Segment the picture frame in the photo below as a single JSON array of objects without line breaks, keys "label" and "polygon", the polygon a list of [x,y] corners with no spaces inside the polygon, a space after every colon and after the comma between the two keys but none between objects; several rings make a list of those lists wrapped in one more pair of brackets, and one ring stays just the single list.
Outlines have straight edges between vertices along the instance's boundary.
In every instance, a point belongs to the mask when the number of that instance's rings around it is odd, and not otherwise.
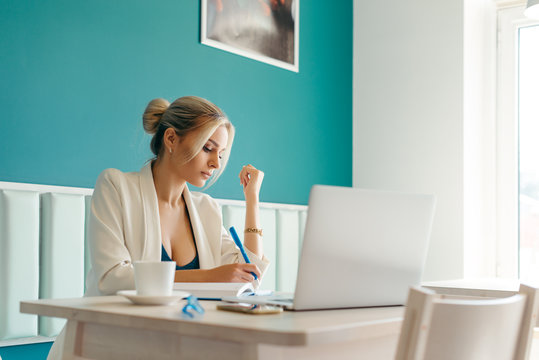
[{"label": "picture frame", "polygon": [[299,72],[299,0],[201,0],[201,43],[206,45],[292,71]]}]

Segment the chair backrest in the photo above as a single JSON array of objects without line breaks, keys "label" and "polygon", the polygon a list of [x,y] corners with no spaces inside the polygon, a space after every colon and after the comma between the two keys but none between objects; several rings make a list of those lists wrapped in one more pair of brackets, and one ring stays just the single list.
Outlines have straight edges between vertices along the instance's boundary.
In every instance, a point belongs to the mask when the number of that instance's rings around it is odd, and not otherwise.
[{"label": "chair backrest", "polygon": [[488,359],[493,360],[521,360],[528,359],[532,338],[533,328],[536,321],[539,302],[538,289],[521,284],[519,294],[504,298],[476,298],[450,297],[437,294],[430,290],[418,287],[410,289],[396,355],[397,360],[449,359],[470,360]]}]

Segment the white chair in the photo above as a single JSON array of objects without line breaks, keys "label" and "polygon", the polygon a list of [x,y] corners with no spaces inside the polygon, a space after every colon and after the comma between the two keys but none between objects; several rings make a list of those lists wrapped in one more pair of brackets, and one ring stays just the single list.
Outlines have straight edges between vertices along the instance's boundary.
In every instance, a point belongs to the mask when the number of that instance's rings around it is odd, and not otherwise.
[{"label": "white chair", "polygon": [[539,302],[539,289],[521,284],[519,294],[504,298],[468,298],[440,295],[430,290],[416,287],[410,289],[395,360],[505,360],[525,360],[529,357],[534,325],[536,321]]}]

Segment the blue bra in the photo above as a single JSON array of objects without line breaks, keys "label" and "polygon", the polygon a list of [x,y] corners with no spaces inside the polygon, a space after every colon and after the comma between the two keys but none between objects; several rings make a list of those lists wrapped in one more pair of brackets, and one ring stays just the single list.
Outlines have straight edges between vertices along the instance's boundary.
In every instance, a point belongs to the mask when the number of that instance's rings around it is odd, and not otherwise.
[{"label": "blue bra", "polygon": [[[191,262],[183,266],[178,266],[176,263],[176,270],[183,270],[200,269],[199,259],[198,255],[198,251],[196,247],[196,242],[194,238],[193,239],[196,253],[195,256]],[[168,254],[165,249],[163,245],[162,246],[162,250],[161,261],[173,261]],[[191,222],[190,223],[191,229],[191,233],[194,234],[194,233]],[[188,211],[186,207],[187,213]]]},{"label": "blue bra", "polygon": [[[196,254],[192,261],[184,266],[180,266],[176,265],[176,270],[183,270],[200,269],[199,259],[198,257],[198,253],[196,253]],[[161,261],[173,261],[169,256],[165,249],[163,245],[162,246],[162,250]]]}]

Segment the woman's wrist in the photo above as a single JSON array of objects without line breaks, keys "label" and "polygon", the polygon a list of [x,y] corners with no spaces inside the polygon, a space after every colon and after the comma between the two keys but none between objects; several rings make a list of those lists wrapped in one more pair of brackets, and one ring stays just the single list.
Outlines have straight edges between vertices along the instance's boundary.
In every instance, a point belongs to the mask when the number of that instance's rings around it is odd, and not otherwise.
[{"label": "woman's wrist", "polygon": [[246,205],[251,205],[258,206],[259,202],[259,196],[257,195],[251,195],[247,196],[247,194],[245,197]]},{"label": "woman's wrist", "polygon": [[263,237],[263,229],[259,227],[246,227],[244,231],[244,234],[249,234],[254,233],[252,234],[257,234],[261,237]]}]

